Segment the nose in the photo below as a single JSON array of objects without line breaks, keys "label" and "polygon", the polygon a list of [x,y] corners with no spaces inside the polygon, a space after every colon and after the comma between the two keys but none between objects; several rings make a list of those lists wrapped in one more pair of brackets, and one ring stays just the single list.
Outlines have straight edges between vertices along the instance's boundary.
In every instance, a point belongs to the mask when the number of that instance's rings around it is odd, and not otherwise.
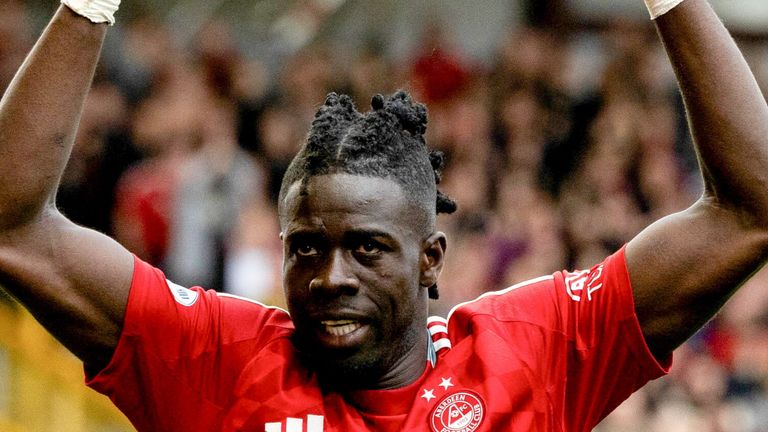
[{"label": "nose", "polygon": [[345,255],[344,251],[336,250],[330,254],[317,275],[310,281],[309,288],[310,292],[316,296],[322,296],[335,297],[345,295],[355,295],[359,290],[359,281],[352,271],[350,264],[348,261],[349,257]]}]

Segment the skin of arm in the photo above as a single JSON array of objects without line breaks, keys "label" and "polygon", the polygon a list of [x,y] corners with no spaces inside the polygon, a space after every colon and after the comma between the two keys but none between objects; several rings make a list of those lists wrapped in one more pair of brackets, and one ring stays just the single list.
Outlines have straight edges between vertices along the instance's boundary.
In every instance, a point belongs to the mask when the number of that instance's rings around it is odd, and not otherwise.
[{"label": "skin of arm", "polygon": [[0,285],[18,299],[46,328],[83,361],[90,370],[98,370],[107,364],[119,340],[133,268],[133,259],[130,253],[106,236],[75,225],[58,212],[54,205],[56,190],[74,141],[78,123],[96,66],[106,30],[106,25],[97,25],[61,6],[15,77],[0,103]]},{"label": "skin of arm", "polygon": [[737,46],[706,0],[687,0],[656,20],[657,29],[676,73],[685,104],[689,123],[705,183],[705,190],[701,198],[687,210],[664,218],[650,226],[628,244],[626,254],[637,314],[644,334],[653,353],[659,358],[665,357],[710,319],[739,286],[763,265],[768,255],[768,107],[748,66]]}]

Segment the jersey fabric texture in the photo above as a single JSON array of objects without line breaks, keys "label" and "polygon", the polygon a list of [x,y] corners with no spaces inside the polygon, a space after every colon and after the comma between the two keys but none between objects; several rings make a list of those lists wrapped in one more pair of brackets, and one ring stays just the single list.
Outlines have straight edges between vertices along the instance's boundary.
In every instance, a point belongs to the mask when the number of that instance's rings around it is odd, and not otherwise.
[{"label": "jersey fabric texture", "polygon": [[95,376],[87,376],[87,385],[109,396],[140,432],[213,431],[306,432],[389,431],[473,432],[478,431],[588,431],[636,389],[667,372],[672,358],[658,364],[646,346],[634,309],[623,249],[590,270],[558,273],[525,282],[501,291],[488,293],[473,301],[456,306],[446,318],[430,318],[428,326],[432,339],[431,356],[425,355],[426,370],[415,383],[400,389],[360,391],[347,394],[321,392],[316,375],[299,361],[290,339],[294,327],[286,311],[199,288],[187,289],[167,281],[160,271],[137,259],[122,336],[110,364]]}]

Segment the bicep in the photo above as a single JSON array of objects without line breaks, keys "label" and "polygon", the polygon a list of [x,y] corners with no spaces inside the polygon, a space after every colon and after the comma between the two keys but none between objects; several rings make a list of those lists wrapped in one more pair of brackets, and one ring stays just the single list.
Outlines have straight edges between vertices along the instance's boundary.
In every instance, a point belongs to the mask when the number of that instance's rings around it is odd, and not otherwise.
[{"label": "bicep", "polygon": [[662,358],[681,344],[712,317],[733,292],[761,266],[766,258],[766,233],[756,228],[748,217],[719,206],[708,200],[702,199],[686,211],[663,218],[646,229],[626,246],[627,264],[634,295],[636,312],[648,345],[658,358]]},{"label": "bicep", "polygon": [[4,233],[0,237],[0,284],[19,300],[51,333],[90,367],[96,368],[106,365],[119,339],[129,292],[133,267],[133,256],[115,241],[100,233],[76,225],[54,210],[45,213],[37,221]]}]

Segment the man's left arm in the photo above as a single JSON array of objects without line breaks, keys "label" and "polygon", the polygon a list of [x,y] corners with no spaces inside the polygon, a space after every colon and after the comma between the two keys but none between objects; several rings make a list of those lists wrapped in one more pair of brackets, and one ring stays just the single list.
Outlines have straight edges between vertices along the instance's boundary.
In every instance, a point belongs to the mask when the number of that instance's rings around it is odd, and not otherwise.
[{"label": "man's left arm", "polygon": [[752,74],[737,46],[706,0],[687,0],[654,21],[675,70],[683,97],[706,188],[701,198],[687,210],[660,220],[645,230],[628,244],[626,254],[637,314],[645,337],[653,353],[659,358],[665,357],[712,317],[741,284],[760,268],[768,257],[768,107]]}]

